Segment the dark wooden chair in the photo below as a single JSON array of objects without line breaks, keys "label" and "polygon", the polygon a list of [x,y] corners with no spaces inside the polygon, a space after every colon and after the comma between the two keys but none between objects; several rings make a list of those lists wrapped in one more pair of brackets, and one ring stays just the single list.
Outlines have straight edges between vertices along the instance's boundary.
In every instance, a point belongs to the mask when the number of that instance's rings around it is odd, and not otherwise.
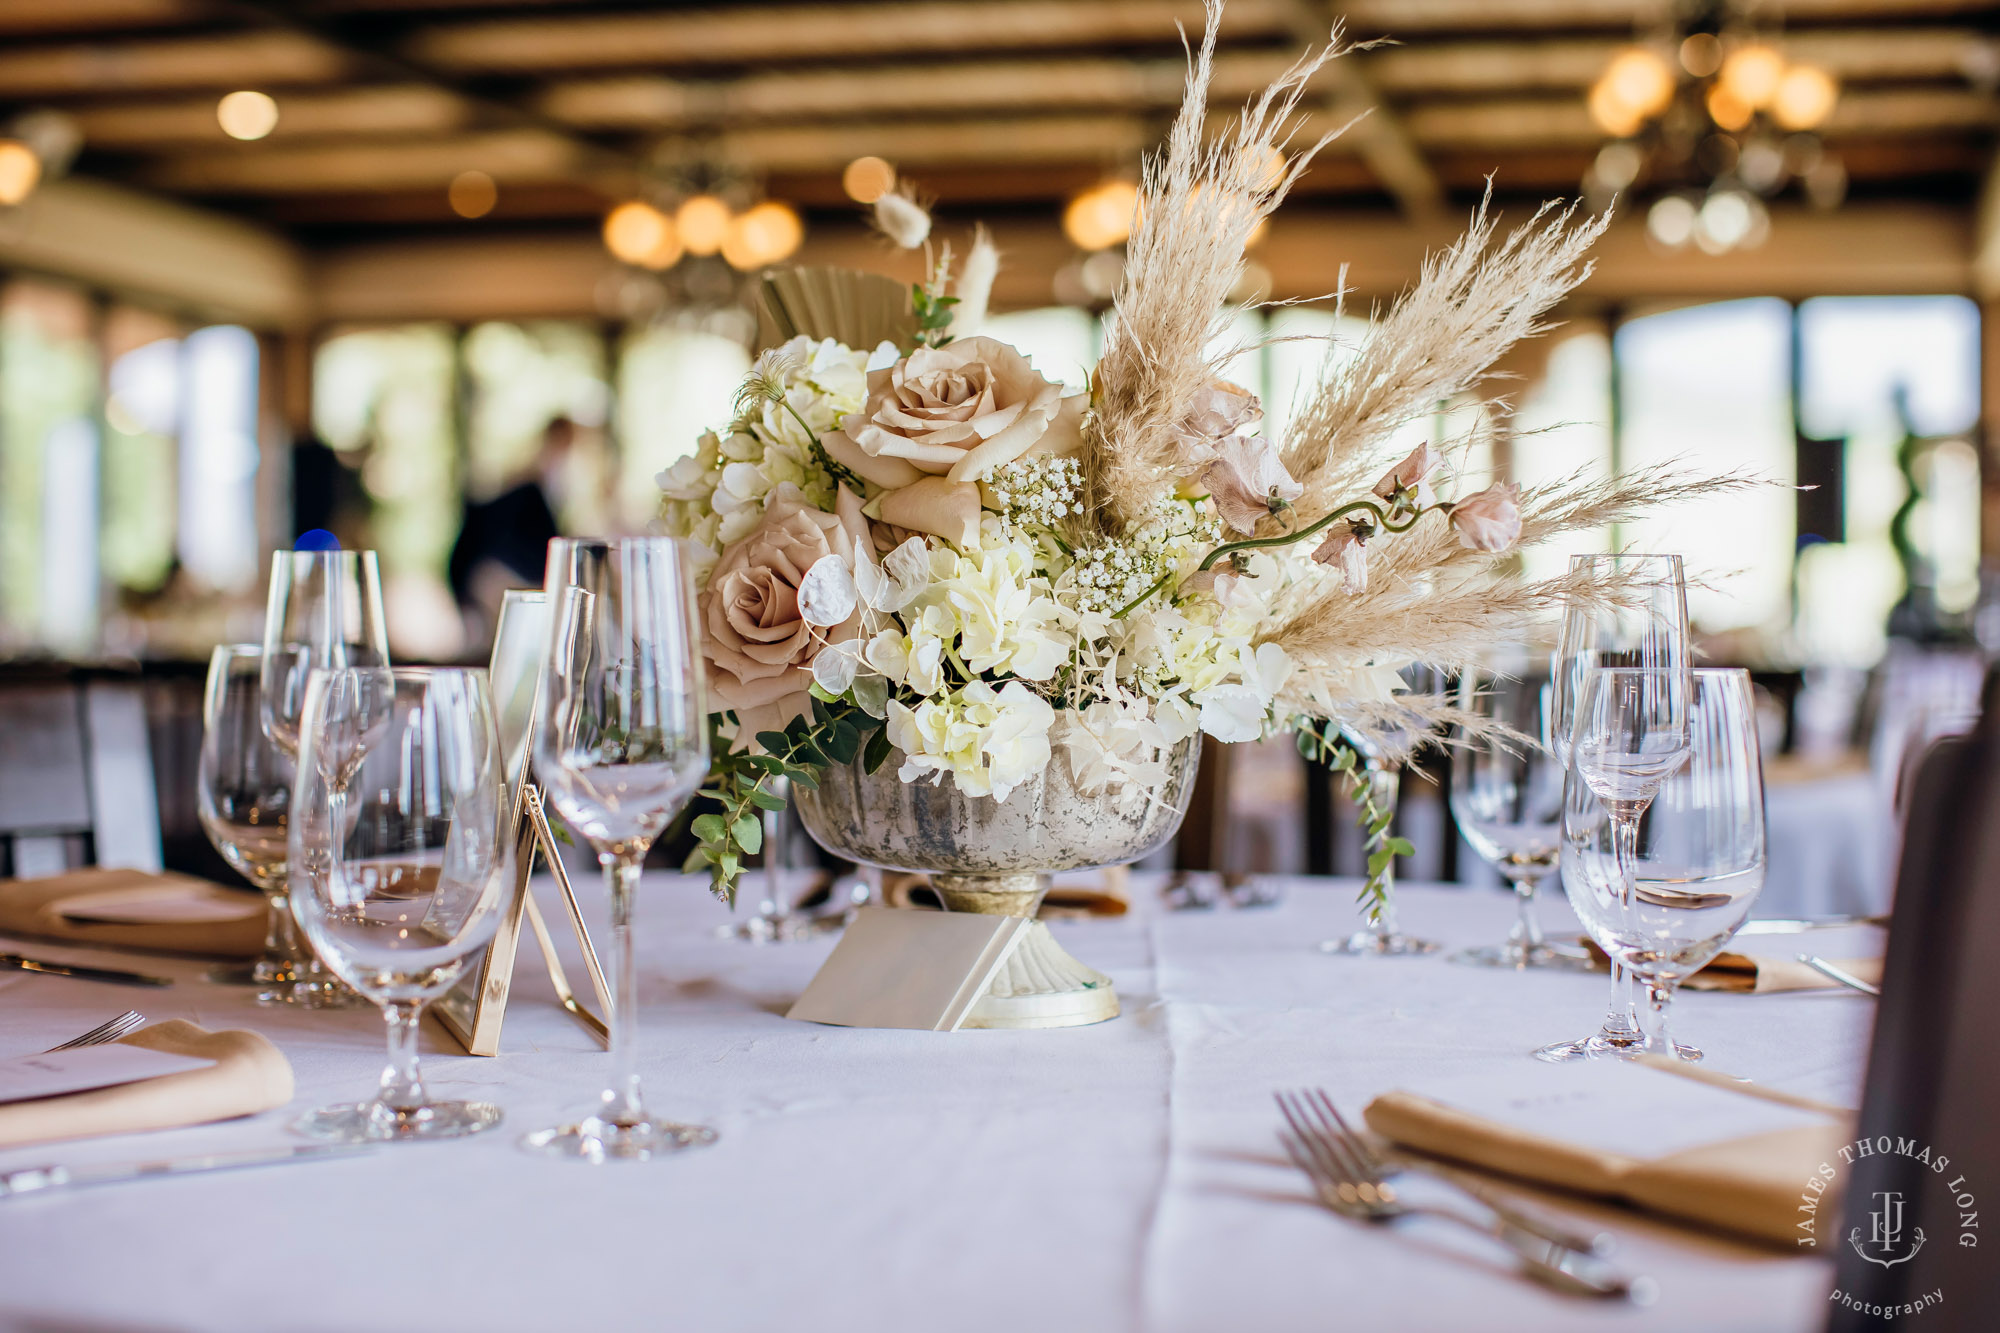
[{"label": "dark wooden chair", "polygon": [[[1993,1047],[1992,1016],[2000,1006],[2000,878],[2000,668],[1986,677],[1981,718],[1970,736],[1949,738],[1934,745],[1916,768],[1858,1138],[1889,1141],[1892,1150],[1833,1164],[1845,1181],[1838,1231],[1821,1220],[1817,1248],[1836,1257],[1836,1299],[1830,1304],[1829,1331],[1839,1333],[1889,1326],[1868,1307],[1913,1305],[1928,1293],[1941,1292],[1942,1302],[1922,1312],[1916,1323],[1932,1333],[2000,1329],[2000,1267],[1978,1224],[1979,1200],[2000,1197],[2000,1136],[1993,1123],[2000,1102],[2000,1060]],[[1897,1244],[1871,1245],[1901,1219]],[[1928,1148],[1928,1162],[1900,1150]],[[1910,1253],[1920,1228],[1924,1244]]]},{"label": "dark wooden chair", "polygon": [[0,874],[16,876],[45,875],[84,865],[157,870],[162,868],[160,826],[143,687],[137,676],[84,671],[53,665],[12,665],[0,674]]}]

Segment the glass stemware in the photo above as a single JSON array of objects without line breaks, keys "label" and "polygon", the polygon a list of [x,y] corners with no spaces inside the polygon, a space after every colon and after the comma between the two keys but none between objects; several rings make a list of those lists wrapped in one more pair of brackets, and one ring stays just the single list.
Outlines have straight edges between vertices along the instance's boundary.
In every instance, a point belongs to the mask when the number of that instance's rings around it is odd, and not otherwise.
[{"label": "glass stemware", "polygon": [[[387,668],[389,661],[379,570],[374,551],[278,551],[273,554],[262,649],[260,705],[262,731],[285,756],[296,759],[300,749],[301,721],[310,673],[320,669]],[[299,961],[298,976],[288,991],[272,992],[272,1001],[312,1008],[358,1007],[363,1001],[308,953]]]},{"label": "glass stemware", "polygon": [[605,874],[614,933],[615,993],[611,1016],[612,1077],[594,1115],[527,1136],[523,1145],[533,1151],[590,1161],[640,1160],[715,1140],[713,1130],[656,1119],[643,1103],[634,1047],[639,999],[631,914],[646,851],[695,793],[710,764],[703,676],[691,581],[681,549],[671,538],[552,541],[546,591],[553,605],[576,589],[586,595],[582,632],[574,635],[559,624],[552,630],[549,667],[535,747],[534,774],[561,817],[594,848]]},{"label": "glass stemware", "polygon": [[1461,726],[1453,730],[1449,805],[1460,833],[1477,854],[1506,879],[1516,898],[1517,917],[1505,944],[1462,950],[1451,961],[1484,966],[1578,970],[1589,966],[1585,957],[1556,950],[1546,942],[1536,914],[1535,897],[1541,883],[1555,871],[1560,856],[1564,768],[1550,746],[1549,723],[1552,712],[1552,680],[1545,674],[1516,678],[1470,669],[1460,676],[1457,705],[1465,712],[1511,730],[1515,736],[1481,734]]},{"label": "glass stemware", "polygon": [[[1382,893],[1380,909],[1363,929],[1345,937],[1322,941],[1319,947],[1322,952],[1341,955],[1404,956],[1434,953],[1442,947],[1439,942],[1407,935],[1400,930],[1394,894],[1395,863],[1392,857],[1382,871]],[[1343,737],[1361,757],[1367,798],[1376,810],[1389,813],[1393,822],[1401,779],[1401,762],[1383,745],[1381,738],[1348,731]],[[1423,740],[1422,734],[1406,737],[1411,747]]]},{"label": "glass stemware", "polygon": [[262,644],[223,644],[212,653],[203,700],[203,736],[198,769],[198,817],[206,837],[230,865],[266,895],[269,913],[263,957],[254,964],[211,969],[208,979],[226,983],[272,987],[257,998],[263,1004],[296,1003],[300,997],[293,990],[311,956],[298,938],[287,900],[287,825],[294,775],[293,761],[273,744],[262,729],[261,671],[264,654]]},{"label": "glass stemware", "polygon": [[[1567,770],[1580,690],[1587,673],[1601,667],[1619,667],[1687,670],[1691,658],[1682,558],[1673,555],[1616,554],[1572,556],[1570,575],[1589,578],[1605,595],[1588,599],[1573,599],[1566,609],[1551,689],[1550,740],[1558,758]],[[1628,1053],[1641,1040],[1631,980],[1620,960],[1612,958],[1609,1007],[1599,1030],[1587,1038],[1549,1044],[1534,1052],[1541,1059],[1558,1062]]]},{"label": "glass stemware", "polygon": [[312,672],[300,718],[301,749],[289,844],[293,912],[321,959],[346,983],[384,1009],[390,1057],[373,1100],[315,1109],[294,1126],[308,1137],[342,1142],[450,1138],[475,1133],[500,1123],[501,1111],[489,1103],[433,1100],[422,1083],[416,1040],[423,1007],[456,984],[468,961],[495,933],[511,875],[513,840],[502,749],[486,670],[373,668]]},{"label": "glass stemware", "polygon": [[[1760,757],[1753,688],[1747,672],[1733,669],[1692,670],[1688,704],[1689,740],[1675,771],[1661,781],[1642,816],[1628,827],[1618,811],[1625,794],[1588,774],[1582,717],[1565,802],[1562,878],[1572,906],[1594,941],[1642,982],[1647,1000],[1637,1052],[1699,1060],[1700,1052],[1674,1044],[1667,1032],[1668,1007],[1680,981],[1712,960],[1747,917],[1765,878],[1766,843]],[[1606,692],[1597,684],[1585,698]]]}]

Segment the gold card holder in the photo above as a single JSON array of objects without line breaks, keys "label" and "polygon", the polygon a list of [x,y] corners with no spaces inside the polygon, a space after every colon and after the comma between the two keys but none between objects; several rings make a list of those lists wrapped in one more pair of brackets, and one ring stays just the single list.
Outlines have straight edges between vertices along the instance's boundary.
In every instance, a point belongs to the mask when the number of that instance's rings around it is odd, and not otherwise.
[{"label": "gold card holder", "polygon": [[[496,1055],[524,925],[532,930],[560,1004],[602,1044],[609,1045],[610,990],[571,883],[566,874],[538,785],[532,779],[535,730],[545,678],[551,627],[545,594],[535,590],[507,590],[496,629],[490,673],[513,800],[515,872],[495,938],[456,986],[431,1007],[443,1025],[472,1055]],[[528,886],[538,855],[556,883],[568,922],[577,940],[597,1010],[593,1012],[576,993],[557,952],[555,939]],[[587,611],[579,594],[572,592],[563,607],[567,642],[575,642]]]}]

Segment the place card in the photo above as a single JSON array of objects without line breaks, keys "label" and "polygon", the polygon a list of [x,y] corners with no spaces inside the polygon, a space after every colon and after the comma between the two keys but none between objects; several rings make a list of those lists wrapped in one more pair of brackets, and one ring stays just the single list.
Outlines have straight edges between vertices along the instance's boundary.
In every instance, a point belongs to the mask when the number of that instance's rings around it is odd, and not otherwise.
[{"label": "place card", "polygon": [[0,1060],[0,1104],[61,1095],[136,1082],[212,1066],[216,1060],[191,1057],[116,1042]]},{"label": "place card", "polygon": [[793,1019],[841,1026],[956,1031],[1034,922],[1028,918],[864,907],[846,928],[837,947],[786,1016]]},{"label": "place card", "polygon": [[269,909],[264,898],[218,889],[206,892],[189,891],[174,885],[105,891],[57,900],[49,909],[62,918],[73,922],[144,925],[165,924],[217,924],[265,917]]}]

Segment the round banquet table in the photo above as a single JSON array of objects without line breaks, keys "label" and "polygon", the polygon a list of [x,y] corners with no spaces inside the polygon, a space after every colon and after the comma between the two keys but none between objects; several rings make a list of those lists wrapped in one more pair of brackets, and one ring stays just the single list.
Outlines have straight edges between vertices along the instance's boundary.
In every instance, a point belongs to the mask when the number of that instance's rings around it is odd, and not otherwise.
[{"label": "round banquet table", "polygon": [[[435,1093],[498,1100],[507,1123],[473,1141],[387,1146],[359,1158],[140,1182],[0,1201],[0,1327],[124,1330],[902,1329],[1281,1330],[1804,1330],[1822,1326],[1831,1268],[1574,1200],[1560,1206],[1617,1234],[1620,1262],[1659,1281],[1650,1308],[1609,1308],[1535,1287],[1478,1243],[1423,1222],[1373,1228],[1323,1211],[1278,1148],[1272,1090],[1322,1085],[1350,1112],[1405,1080],[1453,1071],[1532,1081],[1531,1047],[1594,1027],[1607,989],[1602,975],[1499,973],[1428,958],[1348,959],[1318,953],[1316,941],[1353,928],[1352,881],[1286,879],[1281,906],[1174,914],[1156,907],[1156,879],[1135,875],[1130,915],[1054,925],[1070,952],[1114,976],[1125,1012],[1101,1026],[1055,1031],[938,1033],[825,1028],[782,1017],[833,941],[757,946],[712,937],[725,914],[689,879],[649,875],[640,905],[642,1069],[658,1112],[715,1125],[719,1143],[666,1161],[595,1168],[523,1155],[515,1138],[591,1102],[608,1060],[554,1002],[531,944],[524,948],[498,1058],[470,1058],[427,1023],[425,1065]],[[124,1161],[286,1144],[297,1111],[369,1092],[383,1059],[377,1012],[297,1013],[257,1009],[246,992],[202,983],[199,964],[37,947],[37,953],[169,973],[180,983],[156,992],[9,973],[0,982],[0,1052],[39,1050],[123,1009],[267,1033],[291,1059],[299,1085],[292,1107],[232,1123],[0,1152],[0,1170],[46,1162]],[[1706,1047],[1711,1066],[1814,1097],[1854,1105],[1872,1008],[1861,996],[1831,991],[1767,995],[1684,994],[1676,1006],[1678,1035]],[[1461,946],[1499,939],[1513,909],[1503,893],[1405,886],[1400,896],[1405,927]]]}]

